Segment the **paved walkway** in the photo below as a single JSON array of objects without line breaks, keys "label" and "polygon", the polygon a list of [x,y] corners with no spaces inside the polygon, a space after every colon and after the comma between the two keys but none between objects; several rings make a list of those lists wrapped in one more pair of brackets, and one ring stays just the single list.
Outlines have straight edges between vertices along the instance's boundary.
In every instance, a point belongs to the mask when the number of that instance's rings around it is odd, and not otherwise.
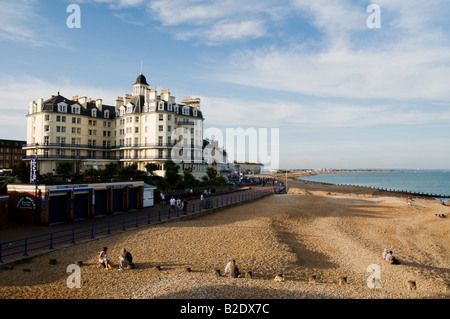
[{"label": "paved walkway", "polygon": [[[75,221],[71,221],[64,223],[53,225],[44,226],[30,225],[11,225],[0,228],[0,243],[3,243],[41,234],[47,234],[51,232],[56,232],[60,230],[66,230],[74,227],[78,227],[95,224],[96,223],[104,223],[108,221],[117,221],[124,218],[124,217],[129,218],[151,211],[162,211],[168,209],[168,205],[155,204],[155,206],[139,209],[132,211],[115,213],[111,215],[107,215]],[[223,198],[229,197],[235,194],[240,194],[257,190],[269,190],[270,187],[253,186],[248,188],[238,190],[235,192],[216,195],[206,196],[205,199],[221,200]],[[197,210],[200,203],[200,199],[186,198],[188,202],[188,206],[190,210],[193,203]],[[214,207],[216,206],[216,202],[214,202]]]}]

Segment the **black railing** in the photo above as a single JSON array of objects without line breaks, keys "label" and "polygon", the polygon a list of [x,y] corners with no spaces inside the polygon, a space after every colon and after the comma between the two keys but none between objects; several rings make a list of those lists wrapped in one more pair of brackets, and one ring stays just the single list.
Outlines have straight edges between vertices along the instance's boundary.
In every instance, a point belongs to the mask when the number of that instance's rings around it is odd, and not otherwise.
[{"label": "black railing", "polygon": [[250,191],[218,197],[206,197],[204,201],[193,204],[189,204],[185,207],[170,207],[158,209],[152,209],[145,212],[138,213],[133,216],[125,216],[121,218],[95,223],[88,225],[73,227],[62,230],[38,235],[30,236],[20,239],[0,243],[0,264],[6,260],[21,259],[25,258],[30,255],[85,241],[94,239],[100,236],[110,235],[117,232],[125,231],[131,228],[135,229],[142,226],[155,224],[198,213],[207,210],[221,207],[260,198],[272,193],[276,189],[268,188],[263,189]]}]

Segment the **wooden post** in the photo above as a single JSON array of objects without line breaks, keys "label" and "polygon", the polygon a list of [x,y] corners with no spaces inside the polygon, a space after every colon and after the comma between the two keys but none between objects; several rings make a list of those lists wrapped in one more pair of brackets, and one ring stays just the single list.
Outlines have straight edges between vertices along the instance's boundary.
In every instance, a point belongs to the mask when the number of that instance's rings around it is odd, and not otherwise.
[{"label": "wooden post", "polygon": [[450,292],[450,281],[446,280],[445,282],[444,280],[444,292]]},{"label": "wooden post", "polygon": [[316,275],[310,275],[309,278],[309,283],[315,283],[316,281]]},{"label": "wooden post", "polygon": [[408,283],[408,290],[416,290],[416,283],[415,281],[409,280]]},{"label": "wooden post", "polygon": [[339,285],[346,285],[347,283],[347,277],[345,276],[341,276],[339,279]]}]

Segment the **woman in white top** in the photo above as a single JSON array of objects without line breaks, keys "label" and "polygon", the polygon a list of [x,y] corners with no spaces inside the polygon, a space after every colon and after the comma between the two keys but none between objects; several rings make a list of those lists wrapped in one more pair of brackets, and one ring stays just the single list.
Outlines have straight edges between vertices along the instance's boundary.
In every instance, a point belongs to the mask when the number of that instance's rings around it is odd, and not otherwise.
[{"label": "woman in white top", "polygon": [[107,252],[108,247],[104,247],[102,251],[100,252],[99,257],[99,262],[103,264],[106,270],[112,269],[110,260],[106,252]]}]

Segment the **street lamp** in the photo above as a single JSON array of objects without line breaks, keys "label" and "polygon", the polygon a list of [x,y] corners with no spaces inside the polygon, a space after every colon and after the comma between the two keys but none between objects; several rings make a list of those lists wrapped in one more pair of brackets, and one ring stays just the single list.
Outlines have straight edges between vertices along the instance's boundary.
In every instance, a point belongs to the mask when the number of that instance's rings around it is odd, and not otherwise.
[{"label": "street lamp", "polygon": [[38,151],[39,143],[36,143],[35,146],[35,167],[34,171],[35,191],[35,217],[37,220],[38,216],[38,154],[37,156]]}]

